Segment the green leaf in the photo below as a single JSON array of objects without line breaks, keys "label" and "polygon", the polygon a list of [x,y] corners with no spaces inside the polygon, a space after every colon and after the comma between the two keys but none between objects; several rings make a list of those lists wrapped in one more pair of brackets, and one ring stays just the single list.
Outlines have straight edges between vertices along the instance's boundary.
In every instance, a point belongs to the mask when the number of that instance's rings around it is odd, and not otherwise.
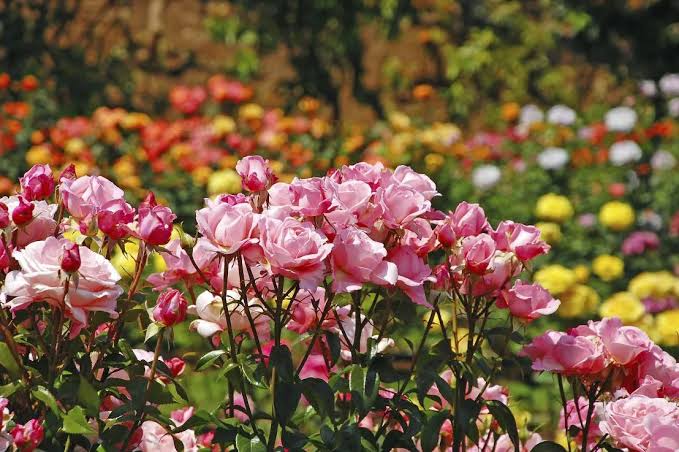
[{"label": "green leaf", "polygon": [[439,391],[444,398],[450,405],[454,406],[455,402],[455,395],[450,385],[441,377],[437,375],[435,381],[437,387]]},{"label": "green leaf", "polygon": [[19,381],[19,382],[10,383],[5,385],[0,386],[0,397],[8,397],[15,393],[18,390],[23,387],[23,383]]},{"label": "green leaf", "polygon": [[470,399],[465,399],[460,404],[458,415],[459,415],[454,424],[454,434],[461,438],[467,435],[474,443],[478,442],[478,429],[476,422],[481,409],[481,405],[475,401]]},{"label": "green leaf", "polygon": [[334,395],[332,390],[328,384],[324,380],[316,378],[309,378],[302,380],[301,385],[302,391],[305,397],[311,404],[321,418],[332,415],[334,411]]},{"label": "green leaf", "polygon": [[162,329],[161,325],[157,323],[153,322],[147,328],[145,337],[144,342],[148,342],[151,338],[155,337]]},{"label": "green leaf", "polygon": [[355,391],[362,395],[365,393],[365,385],[366,381],[365,372],[363,368],[359,365],[354,365],[350,367],[352,368],[350,376],[350,391]]},{"label": "green leaf", "polygon": [[422,431],[421,440],[422,450],[425,452],[431,451],[438,446],[440,440],[442,424],[449,418],[449,411],[439,411],[430,416],[425,425]]},{"label": "green leaf", "polygon": [[53,412],[53,413],[59,417],[62,413],[58,406],[55,398],[48,389],[42,386],[38,386],[37,388],[33,389],[32,394],[36,399],[41,401],[47,405]]},{"label": "green leaf", "polygon": [[63,432],[71,434],[92,434],[96,432],[88,423],[83,408],[79,406],[75,406],[63,417]]},{"label": "green leaf", "polygon": [[530,452],[566,452],[566,449],[562,446],[554,442],[550,441],[543,441],[535,446]]},{"label": "green leaf", "polygon": [[96,390],[84,377],[80,376],[80,382],[78,388],[78,400],[85,406],[87,414],[94,417],[99,413],[100,404],[100,400],[98,394]]},{"label": "green leaf", "polygon": [[249,438],[240,434],[236,438],[236,445],[238,452],[266,452],[266,447],[257,436]]},{"label": "green leaf", "polygon": [[301,390],[298,384],[291,383],[286,381],[280,381],[276,383],[274,390],[274,404],[276,416],[281,426],[285,426],[296,410],[301,396]]},{"label": "green leaf", "polygon": [[20,375],[20,369],[12,354],[8,345],[4,342],[0,342],[0,363],[8,372],[11,377],[15,379],[18,379]]},{"label": "green leaf", "polygon": [[518,452],[520,445],[518,432],[516,422],[512,413],[506,405],[499,401],[487,401],[485,403],[490,413],[509,436],[514,446],[515,452]]},{"label": "green leaf", "polygon": [[290,382],[293,380],[293,366],[291,353],[288,347],[284,345],[273,347],[270,356],[270,366],[276,369],[276,373],[279,380]]},{"label": "green leaf", "polygon": [[201,357],[198,361],[196,365],[196,371],[201,371],[211,366],[218,358],[227,353],[225,350],[214,350],[207,353]]},{"label": "green leaf", "polygon": [[337,362],[340,356],[341,349],[341,345],[339,335],[329,331],[325,331],[325,338],[330,350],[331,360],[333,364]]}]

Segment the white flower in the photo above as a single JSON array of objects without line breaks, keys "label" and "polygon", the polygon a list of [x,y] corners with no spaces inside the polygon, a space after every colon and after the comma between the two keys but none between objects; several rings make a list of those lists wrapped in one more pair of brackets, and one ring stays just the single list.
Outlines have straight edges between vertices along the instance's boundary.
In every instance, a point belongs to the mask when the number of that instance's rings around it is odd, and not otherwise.
[{"label": "white flower", "polygon": [[624,140],[613,144],[610,148],[609,153],[609,161],[616,166],[620,166],[640,160],[642,156],[642,150],[636,142],[629,140]]},{"label": "white flower", "polygon": [[679,117],[679,97],[671,99],[668,103],[668,111],[670,115],[670,116],[675,117],[673,118]]},{"label": "white flower", "polygon": [[656,170],[668,170],[673,168],[676,164],[676,159],[673,154],[665,150],[658,150],[652,157],[650,162],[653,169]]},{"label": "white flower", "polygon": [[657,93],[657,88],[655,82],[651,80],[642,80],[639,85],[639,88],[642,94],[647,97],[654,97]]},{"label": "white flower", "polygon": [[563,168],[568,162],[570,157],[567,151],[563,148],[551,147],[542,151],[537,157],[537,164],[544,169],[551,170],[557,170]]},{"label": "white flower", "polygon": [[520,114],[519,121],[520,125],[527,127],[535,123],[542,122],[544,119],[544,114],[540,108],[533,104],[529,104],[522,107]]},{"label": "white flower", "polygon": [[493,165],[481,165],[474,169],[472,173],[472,184],[479,189],[483,190],[491,188],[497,184],[501,177],[501,172],[499,168]]},{"label": "white flower", "polygon": [[604,119],[606,127],[609,131],[618,132],[628,132],[633,129],[637,121],[637,113],[631,108],[622,106],[611,109],[607,112]]},{"label": "white flower", "polygon": [[566,126],[572,125],[576,119],[576,112],[572,109],[564,105],[555,105],[548,110],[547,115],[547,122]]},{"label": "white flower", "polygon": [[679,95],[679,73],[665,74],[659,81],[660,90],[665,96],[671,97]]}]

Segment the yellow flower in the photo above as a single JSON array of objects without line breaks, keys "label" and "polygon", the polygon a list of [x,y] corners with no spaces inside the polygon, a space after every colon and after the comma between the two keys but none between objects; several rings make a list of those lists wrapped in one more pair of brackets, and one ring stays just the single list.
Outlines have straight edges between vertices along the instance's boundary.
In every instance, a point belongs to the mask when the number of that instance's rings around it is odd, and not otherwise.
[{"label": "yellow flower", "polygon": [[33,146],[27,151],[25,155],[26,161],[31,166],[39,164],[47,164],[51,163],[52,159],[52,155],[49,148],[44,145],[36,145],[38,146]]},{"label": "yellow flower", "polygon": [[673,309],[675,310],[664,311],[656,316],[656,329],[657,333],[660,338],[659,341],[664,345],[674,346],[679,345],[679,309]]},{"label": "yellow flower", "polygon": [[160,253],[154,252],[151,256],[152,265],[155,272],[162,272],[166,270],[167,266],[165,262]]},{"label": "yellow flower", "polygon": [[81,152],[87,148],[86,143],[80,138],[71,138],[65,143],[64,150],[66,154],[72,157],[78,156]]},{"label": "yellow flower", "polygon": [[124,116],[120,124],[122,128],[127,129],[135,129],[140,128],[146,125],[151,122],[151,118],[147,114],[143,113],[134,112],[130,112]]},{"label": "yellow flower", "polygon": [[557,244],[561,240],[562,236],[560,225],[556,223],[548,222],[538,222],[535,226],[539,229],[540,233],[540,238],[552,245]]},{"label": "yellow flower", "polygon": [[590,271],[588,267],[585,265],[577,265],[577,266],[573,268],[577,278],[578,283],[584,283],[588,281],[590,275]]},{"label": "yellow flower", "polygon": [[559,265],[549,265],[537,271],[534,276],[534,281],[538,283],[555,296],[562,294],[571,288],[576,284],[577,280],[576,273],[572,270]]},{"label": "yellow flower", "polygon": [[564,196],[558,195],[551,192],[540,197],[537,202],[535,212],[536,216],[541,219],[561,223],[571,218],[574,213],[573,207],[569,200]]},{"label": "yellow flower", "polygon": [[641,299],[652,296],[656,297],[660,297],[679,294],[679,279],[666,271],[661,272],[644,272],[637,275],[629,281],[628,290]]},{"label": "yellow flower", "polygon": [[180,143],[173,145],[170,149],[169,153],[172,158],[176,160],[186,157],[190,156],[192,153],[192,148],[188,144],[184,143]]},{"label": "yellow flower", "polygon": [[226,169],[214,172],[209,177],[207,183],[207,191],[210,196],[223,193],[231,193],[233,194],[241,192],[241,180],[237,172],[231,169]]},{"label": "yellow flower", "polygon": [[394,129],[399,130],[404,130],[409,129],[411,125],[411,121],[409,117],[405,114],[400,112],[392,112],[388,118],[389,122]]},{"label": "yellow flower", "polygon": [[90,172],[90,167],[87,163],[83,162],[73,162],[77,177],[78,176],[88,175]]},{"label": "yellow flower", "polygon": [[579,284],[559,296],[561,303],[558,310],[558,314],[563,318],[583,317],[595,311],[599,304],[600,300],[599,296],[595,290],[585,285]]},{"label": "yellow flower", "polygon": [[244,105],[239,109],[239,117],[245,120],[254,120],[261,119],[264,113],[263,109],[260,105],[252,103]]},{"label": "yellow flower", "polygon": [[132,157],[128,155],[122,157],[115,162],[112,167],[113,172],[117,178],[120,178],[132,176],[136,174],[136,169],[137,165]]},{"label": "yellow flower", "polygon": [[142,187],[142,182],[139,177],[135,175],[127,176],[118,178],[118,183],[123,187],[128,188],[132,188],[137,189]]},{"label": "yellow flower", "polygon": [[444,157],[439,154],[431,153],[426,155],[424,159],[425,161],[425,167],[428,172],[435,172],[441,169],[445,162]]},{"label": "yellow flower", "polygon": [[223,136],[232,132],[236,129],[236,125],[234,120],[230,117],[225,115],[219,115],[214,118],[212,124],[212,128],[215,134],[219,136]]},{"label": "yellow flower", "polygon": [[592,265],[592,272],[602,280],[608,282],[620,278],[624,272],[624,263],[622,259],[612,255],[600,255],[593,260]]},{"label": "yellow flower", "polygon": [[204,185],[209,182],[210,176],[213,172],[211,168],[207,166],[199,166],[192,171],[191,175],[194,182],[198,185]]},{"label": "yellow flower", "polygon": [[619,292],[614,294],[603,302],[599,310],[600,317],[618,317],[626,324],[630,324],[639,321],[645,313],[645,308],[639,299],[630,292]]},{"label": "yellow flower", "polygon": [[599,220],[601,224],[615,231],[623,231],[630,227],[635,222],[635,215],[634,211],[630,205],[626,203],[618,201],[611,201],[602,206],[599,212]]}]

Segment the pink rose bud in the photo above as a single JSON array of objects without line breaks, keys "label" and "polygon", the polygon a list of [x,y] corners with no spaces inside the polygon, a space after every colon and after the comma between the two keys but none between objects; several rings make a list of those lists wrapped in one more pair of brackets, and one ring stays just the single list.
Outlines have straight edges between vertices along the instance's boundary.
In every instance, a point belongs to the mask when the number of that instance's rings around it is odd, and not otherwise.
[{"label": "pink rose bud", "polygon": [[74,164],[70,163],[66,168],[64,168],[59,177],[60,184],[67,180],[75,180],[77,179],[76,172]]},{"label": "pink rose bud", "polygon": [[442,247],[447,248],[451,248],[455,243],[457,238],[450,220],[449,217],[446,221],[436,228],[437,238]]},{"label": "pink rose bud", "polygon": [[23,195],[25,196],[27,200],[42,200],[50,197],[54,193],[55,184],[52,171],[49,165],[34,165],[30,170],[25,173],[23,177],[20,178],[20,183]]},{"label": "pink rose bud", "polygon": [[19,204],[12,212],[12,220],[17,226],[21,226],[26,224],[33,219],[33,215],[34,205],[26,200],[23,196],[19,196]]},{"label": "pink rose bud", "polygon": [[68,273],[72,273],[77,272],[81,265],[81,261],[79,247],[75,242],[74,244],[66,245],[64,249],[61,261],[61,269]]},{"label": "pink rose bud", "polygon": [[11,221],[9,213],[9,210],[7,205],[1,202],[0,203],[0,228],[5,228],[9,225]]},{"label": "pink rose bud", "polygon": [[153,310],[153,320],[166,326],[172,326],[185,320],[188,304],[181,292],[175,289],[168,289],[159,296],[155,307]]},{"label": "pink rose bud", "polygon": [[33,419],[22,425],[18,424],[10,431],[14,444],[19,451],[24,452],[33,452],[40,444],[44,438],[44,430],[40,421],[36,419]]},{"label": "pink rose bud", "polygon": [[240,160],[236,165],[236,169],[242,180],[242,184],[243,188],[251,192],[260,192],[268,189],[277,179],[269,165],[269,162],[260,156],[247,156]]},{"label": "pink rose bud", "polygon": [[172,376],[176,378],[184,372],[186,365],[184,360],[178,357],[174,357],[165,361],[165,363],[169,369]]},{"label": "pink rose bud", "polygon": [[104,205],[97,215],[97,223],[100,230],[109,237],[114,240],[119,240],[130,235],[130,229],[128,226],[134,219],[135,210],[127,203],[121,199],[117,199],[109,202]]},{"label": "pink rose bud", "polygon": [[467,269],[473,273],[481,274],[485,273],[491,263],[496,250],[496,246],[494,240],[487,234],[483,233],[476,236],[465,237],[462,242],[462,251]]},{"label": "pink rose bud", "polygon": [[138,236],[146,242],[152,245],[164,245],[168,243],[172,235],[173,222],[176,217],[168,207],[158,205],[155,200],[154,193],[150,193],[147,197],[140,205],[138,211]]}]

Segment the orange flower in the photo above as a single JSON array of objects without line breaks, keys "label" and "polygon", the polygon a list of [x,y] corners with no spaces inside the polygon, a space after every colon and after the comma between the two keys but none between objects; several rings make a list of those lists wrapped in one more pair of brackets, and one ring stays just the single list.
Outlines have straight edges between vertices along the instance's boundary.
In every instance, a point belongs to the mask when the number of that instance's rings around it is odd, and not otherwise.
[{"label": "orange flower", "polygon": [[19,119],[22,119],[29,115],[31,109],[30,105],[24,102],[8,102],[4,104],[4,110],[7,115],[15,117]]},{"label": "orange flower", "polygon": [[671,136],[674,132],[674,128],[672,122],[668,121],[662,121],[655,123],[646,130],[646,135],[648,138],[661,137],[667,137]]},{"label": "orange flower", "polygon": [[419,101],[426,100],[432,97],[434,90],[432,86],[428,84],[417,84],[413,89],[412,94],[415,99]]},{"label": "orange flower", "polygon": [[599,164],[603,164],[607,162],[608,160],[608,156],[609,154],[608,149],[602,148],[600,148],[597,152],[595,162]]},{"label": "orange flower", "polygon": [[0,176],[0,194],[5,195],[11,194],[13,190],[14,187],[12,182],[9,178]]},{"label": "orange flower", "polygon": [[45,140],[45,134],[40,130],[35,130],[31,133],[30,140],[33,145],[42,144]]},{"label": "orange flower", "polygon": [[507,122],[511,122],[515,121],[518,117],[520,113],[520,107],[518,103],[514,102],[509,102],[502,105],[501,110],[501,116],[503,120]]},{"label": "orange flower", "polygon": [[35,76],[31,75],[27,75],[22,78],[21,83],[22,89],[27,92],[34,91],[39,85],[38,79]]},{"label": "orange flower", "polygon": [[11,79],[9,75],[5,72],[1,73],[0,74],[0,89],[7,89],[11,83]]},{"label": "orange flower", "polygon": [[574,167],[585,167],[594,164],[594,156],[589,148],[582,148],[575,150],[572,154],[572,163]]}]

